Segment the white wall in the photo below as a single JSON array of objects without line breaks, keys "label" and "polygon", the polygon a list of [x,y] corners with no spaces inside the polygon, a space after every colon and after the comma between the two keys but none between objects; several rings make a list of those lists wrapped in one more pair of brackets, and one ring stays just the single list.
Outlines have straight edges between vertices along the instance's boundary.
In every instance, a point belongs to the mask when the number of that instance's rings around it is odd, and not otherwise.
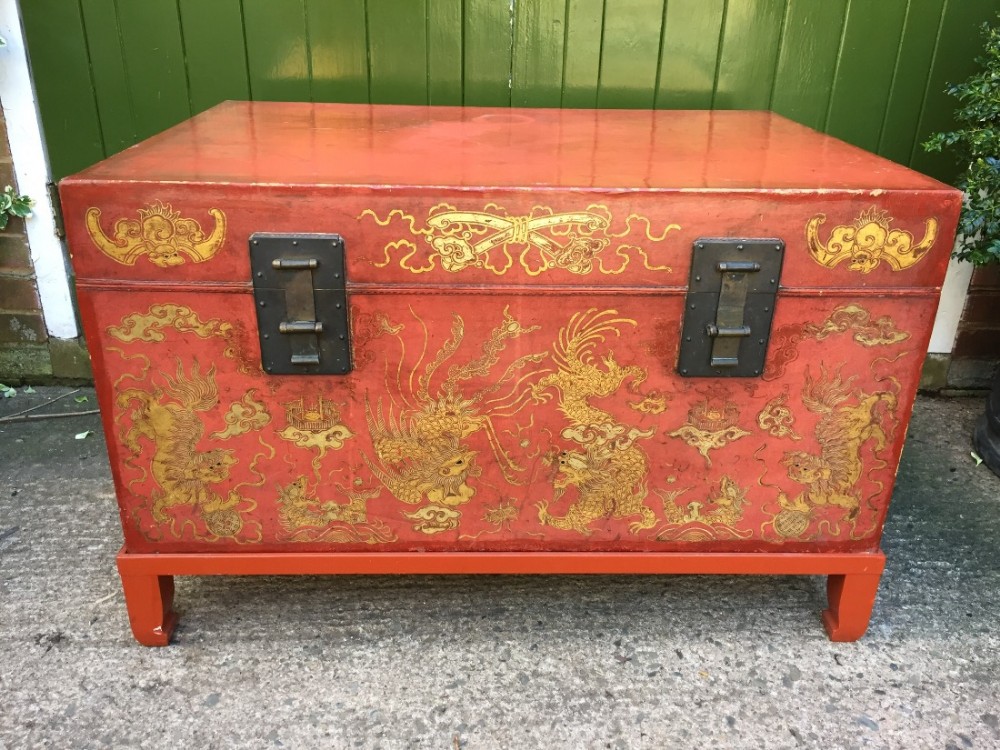
[{"label": "white wall", "polygon": [[18,6],[16,0],[0,0],[0,34],[6,41],[6,47],[0,47],[0,97],[6,118],[9,142],[19,191],[32,197],[35,201],[32,217],[25,222],[46,327],[50,337],[68,339],[78,337],[78,332],[62,244],[57,236],[53,212],[47,189],[49,174],[35,99],[25,51]]},{"label": "white wall", "polygon": [[952,259],[950,263],[943,287],[940,304],[928,348],[928,352],[945,354],[950,353],[954,345],[959,323],[964,307],[970,279],[974,268],[971,263]]}]

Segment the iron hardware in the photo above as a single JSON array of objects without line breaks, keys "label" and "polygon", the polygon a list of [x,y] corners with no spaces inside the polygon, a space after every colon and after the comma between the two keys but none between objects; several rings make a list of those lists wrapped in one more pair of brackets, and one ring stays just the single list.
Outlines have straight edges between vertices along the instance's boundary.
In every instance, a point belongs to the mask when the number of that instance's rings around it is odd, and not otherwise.
[{"label": "iron hardware", "polygon": [[345,274],[344,241],[339,235],[303,234],[285,235],[258,233],[250,237],[250,251],[263,369],[270,374],[346,374],[352,370]]},{"label": "iron hardware", "polygon": [[747,239],[707,238],[697,240],[694,245],[689,288],[686,301],[678,368],[679,374],[690,377],[753,377],[762,375],[783,259],[784,243],[777,239]]},{"label": "iron hardware", "polygon": [[304,333],[321,334],[323,330],[322,323],[317,321],[286,321],[279,324],[279,332],[287,334],[292,333]]}]

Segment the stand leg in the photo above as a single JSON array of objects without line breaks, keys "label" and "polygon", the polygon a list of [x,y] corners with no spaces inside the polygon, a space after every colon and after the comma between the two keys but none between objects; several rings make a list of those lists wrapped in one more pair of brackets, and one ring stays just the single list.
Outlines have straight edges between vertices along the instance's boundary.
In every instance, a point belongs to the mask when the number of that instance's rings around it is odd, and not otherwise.
[{"label": "stand leg", "polygon": [[827,588],[829,608],[823,611],[822,615],[824,626],[831,640],[838,642],[846,642],[858,640],[867,630],[880,580],[881,574],[853,573],[828,576]]},{"label": "stand leg", "polygon": [[121,574],[126,605],[132,631],[137,641],[146,646],[167,646],[178,619],[172,608],[174,589],[173,577],[166,575],[138,574]]}]

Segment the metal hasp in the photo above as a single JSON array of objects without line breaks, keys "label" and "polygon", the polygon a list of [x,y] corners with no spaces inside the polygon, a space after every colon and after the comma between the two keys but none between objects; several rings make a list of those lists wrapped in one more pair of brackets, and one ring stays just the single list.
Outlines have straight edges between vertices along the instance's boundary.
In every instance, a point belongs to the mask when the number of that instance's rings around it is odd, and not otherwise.
[{"label": "metal hasp", "polygon": [[695,240],[677,369],[683,377],[759,377],[763,371],[784,254],[784,243],[779,239],[744,238],[706,238]]},{"label": "metal hasp", "polygon": [[345,276],[344,239],[336,234],[285,234],[255,233],[250,238],[250,256],[263,370],[271,374],[346,374],[352,370],[350,338]]}]

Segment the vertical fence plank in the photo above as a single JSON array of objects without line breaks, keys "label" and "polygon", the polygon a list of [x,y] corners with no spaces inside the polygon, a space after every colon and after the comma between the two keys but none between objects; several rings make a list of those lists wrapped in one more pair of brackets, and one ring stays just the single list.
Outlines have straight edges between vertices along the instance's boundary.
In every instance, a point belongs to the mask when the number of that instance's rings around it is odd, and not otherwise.
[{"label": "vertical fence plank", "polygon": [[883,121],[878,147],[880,154],[901,163],[907,163],[913,148],[922,104],[945,0],[910,0],[894,70],[893,81]]},{"label": "vertical fence plank", "polygon": [[938,176],[954,174],[951,156],[925,155],[919,144],[932,132],[950,127],[957,102],[942,91],[947,83],[961,81],[977,68],[973,60],[981,47],[977,25],[996,19],[996,0],[613,0],[442,0],[147,0],[32,0],[21,7],[53,172],[61,177],[224,98],[355,101],[374,100],[455,104],[670,107],[770,107],[810,126],[824,126],[837,135]]},{"label": "vertical fence plank", "polygon": [[427,103],[427,84],[426,9],[424,0],[376,0],[367,3],[368,39],[368,56],[370,68],[370,98],[373,103],[421,104]]},{"label": "vertical fence plank", "polygon": [[813,0],[789,0],[771,100],[771,109],[800,123],[821,130],[825,125],[833,81],[835,76],[842,29],[845,21],[848,0],[825,0],[819,4]]},{"label": "vertical fence plank", "polygon": [[567,4],[563,75],[562,107],[584,108],[596,106],[600,71],[600,54],[605,0],[568,0]]},{"label": "vertical fence plank", "polygon": [[463,0],[427,0],[427,75],[428,103],[438,105],[461,105],[463,85]]},{"label": "vertical fence plank", "polygon": [[137,140],[117,13],[115,0],[89,0],[81,5],[83,16],[93,84],[93,93],[96,99],[105,152],[110,155],[134,144]]},{"label": "vertical fence plank", "polygon": [[508,0],[465,0],[465,13],[463,34],[464,48],[464,101],[465,105],[509,106],[511,101],[510,82],[513,40],[512,35],[512,19]]},{"label": "vertical fence plank", "polygon": [[[183,47],[176,0],[145,0],[141,3],[118,2],[119,21],[128,83],[137,137],[142,140],[191,116]],[[155,44],[150,43],[151,34],[155,36]]]},{"label": "vertical fence plank", "polygon": [[605,11],[598,93],[598,105],[602,107],[651,108],[654,102],[658,69],[663,18],[663,2],[656,0],[615,0],[606,5]]},{"label": "vertical fence plank", "polygon": [[178,0],[190,94],[191,113],[197,113],[228,99],[249,99],[249,87],[246,52],[243,34],[240,0]]},{"label": "vertical fence plank", "polygon": [[839,64],[832,91],[830,113],[825,130],[829,133],[869,150],[877,149],[884,114],[889,95],[905,13],[906,0],[882,0],[874,4],[863,0],[853,0],[849,3]]},{"label": "vertical fence plank", "polygon": [[921,145],[932,133],[951,129],[954,125],[953,113],[959,101],[945,93],[947,85],[961,82],[980,69],[974,58],[982,54],[984,39],[978,31],[982,23],[997,23],[997,9],[995,0],[947,0],[938,38],[938,42],[926,88],[926,92],[910,162],[911,167],[951,182],[959,170],[952,154],[931,154],[924,152]]},{"label": "vertical fence plank", "polygon": [[251,96],[254,100],[291,101],[311,101],[310,67],[303,0],[283,0],[279,4],[269,0],[244,0],[244,25],[247,49],[249,79]]},{"label": "vertical fence plank", "polygon": [[80,7],[77,3],[64,0],[35,0],[22,4],[21,11],[34,79],[36,94],[41,113],[53,178],[57,180],[100,160],[105,155],[99,117],[93,89]]},{"label": "vertical fence plank", "polygon": [[522,1],[515,4],[512,86],[512,106],[558,107],[561,101],[562,89],[566,0],[538,0],[527,2]]},{"label": "vertical fence plank", "polygon": [[311,63],[311,93],[313,101],[364,103],[369,102],[369,73],[367,55],[367,30],[364,0],[306,0],[307,37]]},{"label": "vertical fence plank", "polygon": [[769,106],[781,29],[785,13],[785,0],[729,0],[723,33],[716,90],[713,97],[712,106],[719,109],[765,109]]},{"label": "vertical fence plank", "polygon": [[720,35],[724,14],[725,0],[667,0],[660,60],[659,82],[655,98],[656,108],[691,109],[709,108],[711,103],[719,52]]}]

